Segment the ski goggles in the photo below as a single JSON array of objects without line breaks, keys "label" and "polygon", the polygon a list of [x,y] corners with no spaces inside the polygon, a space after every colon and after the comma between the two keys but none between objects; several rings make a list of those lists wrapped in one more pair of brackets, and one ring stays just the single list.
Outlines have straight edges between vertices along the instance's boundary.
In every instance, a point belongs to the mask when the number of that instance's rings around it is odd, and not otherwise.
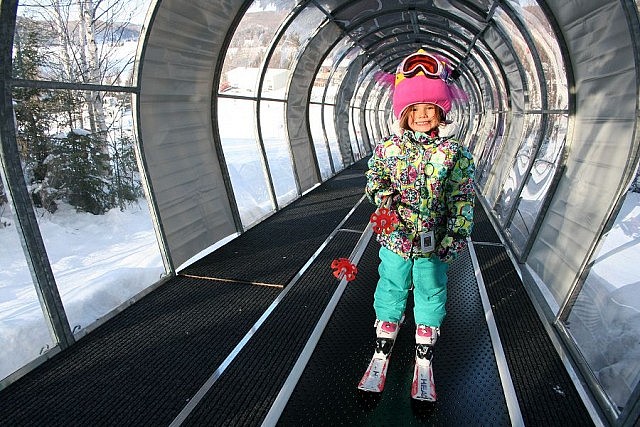
[{"label": "ski goggles", "polygon": [[430,54],[422,52],[417,52],[410,55],[403,60],[399,67],[399,71],[406,77],[412,77],[421,71],[429,78],[439,78],[446,80],[447,71],[444,63],[436,58],[436,57]]}]

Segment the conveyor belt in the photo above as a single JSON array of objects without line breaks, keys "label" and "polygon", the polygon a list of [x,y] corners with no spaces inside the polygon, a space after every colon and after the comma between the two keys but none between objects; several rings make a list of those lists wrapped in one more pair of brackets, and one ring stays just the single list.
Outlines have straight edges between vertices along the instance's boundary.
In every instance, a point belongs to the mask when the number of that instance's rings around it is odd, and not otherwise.
[{"label": "conveyor belt", "polygon": [[305,371],[280,419],[280,424],[320,426],[336,423],[343,425],[387,425],[391,426],[432,425],[511,425],[495,361],[472,266],[467,252],[451,268],[447,307],[448,315],[442,327],[434,358],[434,374],[439,401],[435,404],[414,402],[410,397],[413,364],[415,323],[413,317],[412,297],[408,302],[405,322],[402,326],[392,355],[384,392],[379,395],[360,392],[356,387],[373,353],[374,327],[373,294],[378,277],[377,270],[379,245],[372,239],[358,267],[358,279],[349,284]]},{"label": "conveyor belt", "polygon": [[[1,424],[14,426],[123,425],[169,425],[247,334],[283,290],[277,287],[247,285],[246,282],[270,282],[287,285],[362,196],[364,182],[362,161],[322,185],[200,262],[213,279],[175,277],[89,334],[72,347],[60,353],[0,392]],[[284,226],[294,245],[270,237],[281,235]],[[334,281],[329,265],[324,263],[322,277]],[[353,233],[344,233],[351,241],[358,237]],[[306,304],[317,304],[314,296]],[[216,277],[231,281],[218,281]],[[337,244],[346,240],[336,239]],[[301,229],[308,233],[296,233]],[[345,248],[347,256],[351,249]]]},{"label": "conveyor belt", "polygon": [[[300,353],[338,284],[329,266],[332,259],[349,255],[362,233],[374,208],[362,199],[364,165],[361,161],[184,271],[209,280],[177,276],[82,339],[0,393],[1,424],[15,426],[112,426],[135,425],[165,426],[174,423],[186,425],[259,425],[270,411]],[[377,278],[377,243],[370,241],[360,262],[357,280],[348,284],[301,378],[279,416],[279,425],[510,425],[510,421],[470,254],[467,250],[450,270],[448,311],[434,361],[439,402],[434,405],[413,402],[409,396],[413,351],[413,318],[410,308],[393,355],[385,392],[377,397],[358,392],[355,387],[371,355],[374,337],[372,295]],[[591,425],[591,420],[548,337],[485,212],[478,207],[474,245],[522,413],[526,425]],[[248,281],[268,283],[285,287],[247,285]],[[350,218],[341,223],[355,206]]]}]

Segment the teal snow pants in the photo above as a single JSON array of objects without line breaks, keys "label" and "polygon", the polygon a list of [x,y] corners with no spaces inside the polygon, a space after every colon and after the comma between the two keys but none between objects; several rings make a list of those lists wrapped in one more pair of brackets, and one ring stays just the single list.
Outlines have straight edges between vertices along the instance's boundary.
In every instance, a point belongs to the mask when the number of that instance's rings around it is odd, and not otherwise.
[{"label": "teal snow pants", "polygon": [[416,324],[421,324],[436,327],[440,326],[446,314],[445,307],[447,296],[447,274],[449,265],[437,257],[412,259],[406,259],[381,246],[379,256],[381,261],[378,269],[380,277],[374,295],[374,307],[377,319],[387,321],[398,322],[404,313],[408,294],[413,282],[414,288],[414,314]]}]

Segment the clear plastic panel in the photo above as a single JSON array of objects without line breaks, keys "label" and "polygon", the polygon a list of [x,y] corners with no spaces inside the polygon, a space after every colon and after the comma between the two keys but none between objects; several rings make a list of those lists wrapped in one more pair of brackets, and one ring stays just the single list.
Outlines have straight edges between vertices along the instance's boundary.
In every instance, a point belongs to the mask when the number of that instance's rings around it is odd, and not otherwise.
[{"label": "clear plastic panel", "polygon": [[344,165],[342,159],[335,129],[334,114],[334,106],[324,104],[323,117],[325,126],[326,136],[328,140],[331,155],[336,173],[344,169]]},{"label": "clear plastic panel", "polygon": [[319,9],[312,5],[303,9],[301,13],[296,16],[279,41],[270,60],[265,76],[265,80],[263,84],[261,96],[276,99],[286,99],[286,85],[289,79],[294,66],[293,62],[314,32],[319,28],[322,22],[326,17]]},{"label": "clear plastic panel", "polygon": [[541,88],[535,63],[530,49],[518,27],[501,7],[495,9],[494,20],[499,26],[509,37],[517,57],[524,69],[528,93],[529,102],[527,107],[530,109],[541,109]]},{"label": "clear plastic panel", "polygon": [[309,118],[312,138],[318,164],[321,174],[321,179],[324,181],[332,176],[332,171],[327,143],[322,127],[322,106],[317,104],[309,104]]},{"label": "clear plastic panel", "polygon": [[[389,129],[393,120],[393,116],[391,112],[391,92],[389,88],[385,88],[382,97],[377,114],[379,123],[381,128],[382,137],[386,136],[390,133]],[[387,106],[390,110],[386,111]]]},{"label": "clear plastic panel", "polygon": [[218,121],[222,146],[234,193],[243,225],[249,226],[257,222],[275,209],[271,197],[262,155],[256,141],[255,128],[255,102],[250,100],[218,98]]},{"label": "clear plastic panel", "polygon": [[[260,67],[277,31],[291,11],[291,0],[277,0],[269,2],[254,1],[243,17],[234,34],[226,54],[221,77],[219,89],[219,93],[254,96],[260,74]],[[278,78],[271,72],[268,78],[268,84],[272,84],[270,80]]]},{"label": "clear plastic panel", "polygon": [[363,130],[361,125],[362,115],[365,114],[365,127],[366,125],[366,110],[354,109],[353,112],[353,124],[355,129],[355,133],[357,141],[357,148],[359,155],[356,157],[359,159],[363,158],[366,154],[366,147],[365,147],[367,135],[363,135]]},{"label": "clear plastic panel", "polygon": [[[358,125],[359,121],[360,111],[354,108],[350,108],[351,114],[351,119],[349,125],[349,132],[351,148],[353,153],[354,161],[360,160],[364,156],[360,151],[358,144],[359,138],[361,138],[359,127]],[[354,123],[356,124],[354,127]]]},{"label": "clear plastic panel", "polygon": [[[486,165],[493,165],[504,141],[504,133],[505,129],[504,118],[504,114],[495,114],[492,121],[487,123],[490,127],[491,131],[486,139],[483,143],[481,150],[476,156],[477,171],[476,178],[478,185],[482,188],[487,181],[489,176],[490,167],[486,167]],[[478,153],[478,151],[474,151],[474,153]]]},{"label": "clear plastic panel", "polygon": [[631,394],[638,385],[640,380],[640,287],[638,266],[640,257],[640,183],[637,182],[628,193],[611,229],[602,236],[602,244],[592,262],[592,266],[564,324],[590,368],[593,374],[615,407],[621,411],[628,405]]},{"label": "clear plastic panel", "polygon": [[[144,196],[134,149],[137,133],[133,124],[131,94],[94,92],[39,90],[37,94],[17,88],[13,92],[18,127],[17,134],[28,190],[33,201],[37,219],[61,298],[71,327],[76,333],[112,311],[157,281],[166,273],[148,204]],[[87,116],[86,99],[101,100],[100,109],[93,109],[93,115]],[[74,104],[78,111],[61,114]],[[46,96],[50,103],[42,103],[41,99]]]},{"label": "clear plastic panel", "polygon": [[351,103],[355,106],[359,108],[363,99],[368,88],[368,84],[373,78],[373,72],[375,66],[373,62],[368,62],[363,68],[358,76],[358,80],[356,86],[356,92],[353,99]]},{"label": "clear plastic panel", "polygon": [[521,144],[517,152],[508,176],[504,184],[501,192],[500,199],[496,206],[496,210],[502,223],[507,220],[512,209],[521,196],[518,192],[523,180],[527,178],[527,170],[532,160],[532,156],[538,140],[541,116],[536,114],[531,114],[524,117],[525,127],[523,132]]},{"label": "clear plastic panel", "polygon": [[544,203],[558,167],[561,160],[561,156],[566,140],[568,115],[550,115],[549,120],[549,128],[535,160],[526,184],[521,194],[520,200],[512,223],[509,228],[515,246],[522,252],[533,230],[536,220],[541,213],[541,209]]},{"label": "clear plastic panel", "polygon": [[[478,58],[478,62],[481,66],[484,72],[476,74],[482,82],[484,79],[484,75],[491,75],[495,76],[495,81],[498,87],[494,87],[494,83],[489,85],[494,91],[494,108],[501,110],[506,110],[508,105],[508,96],[505,83],[500,72],[500,65],[496,63],[493,56],[489,52],[487,48],[481,43],[477,43],[475,47],[476,50],[483,52],[483,58],[487,58],[490,61],[488,65],[480,58]],[[472,52],[472,56],[476,53]],[[498,98],[498,91],[500,95]]]},{"label": "clear plastic panel", "polygon": [[[465,22],[472,24],[477,28],[482,28],[485,20],[485,16],[478,13],[477,9],[482,9],[485,14],[488,12],[490,5],[487,4],[491,1],[474,1],[474,8],[466,6],[464,2],[447,0],[434,0],[434,6],[450,13],[456,16],[459,16],[463,14]],[[482,7],[481,3],[484,3],[484,8]]]},{"label": "clear plastic panel", "polygon": [[327,94],[326,102],[329,103],[334,104],[341,84],[346,76],[349,66],[353,60],[359,56],[361,52],[361,48],[353,48],[341,59],[334,72],[329,83],[330,87]]},{"label": "clear plastic panel", "polygon": [[366,108],[368,109],[372,109],[376,108],[376,105],[378,101],[380,89],[381,89],[379,85],[376,84],[369,92],[366,102]]},{"label": "clear plastic panel", "polygon": [[[92,2],[95,10],[82,15],[77,2],[19,2],[18,16],[29,19],[18,19],[16,36],[14,40],[14,53],[27,52],[31,59],[40,62],[37,76],[24,76],[25,69],[13,68],[20,74],[13,77],[80,83],[127,86],[132,85],[136,53],[144,22],[151,0],[137,0],[124,2]],[[95,16],[100,18],[84,22],[80,19],[84,16]]]},{"label": "clear plastic panel", "polygon": [[566,77],[566,71],[560,48],[557,42],[557,37],[552,27],[541,8],[527,0],[507,0],[507,2],[526,25],[531,34],[535,44],[536,49],[542,63],[542,69],[545,75],[549,109],[568,109],[568,87]]},{"label": "clear plastic panel", "polygon": [[347,50],[351,47],[352,43],[349,38],[344,38],[339,44],[335,46],[325,59],[322,64],[319,71],[316,75],[312,89],[311,98],[311,102],[322,102],[326,92],[327,102],[333,102],[338,88],[336,84],[337,80],[333,79],[329,80],[334,69],[337,65],[337,63],[343,56]]},{"label": "clear plastic panel", "polygon": [[[417,14],[419,24],[423,26],[430,27],[433,22],[439,23],[444,28],[448,28],[447,33],[441,34],[441,36],[444,40],[452,36],[448,32],[461,34],[465,43],[469,43],[474,37],[474,33],[457,23],[438,15],[423,13],[419,13]],[[444,31],[439,29],[438,28],[438,32]]]},{"label": "clear plastic panel", "polygon": [[343,60],[346,56],[350,56],[347,52],[351,49],[353,49],[353,43],[350,38],[345,37],[333,48],[325,60],[323,64],[331,67],[331,73],[330,78],[326,83],[326,98],[324,102],[332,103],[335,102],[335,98],[343,76],[344,78],[345,66],[349,64]]},{"label": "clear plastic panel", "polygon": [[310,101],[311,102],[321,103],[323,99],[325,92],[330,74],[331,68],[323,64],[318,72],[315,77],[311,92]]},{"label": "clear plastic panel", "polygon": [[57,344],[51,335],[38,299],[26,258],[22,249],[12,206],[8,199],[4,183],[0,179],[0,343],[0,380],[6,377],[35,359]]},{"label": "clear plastic panel", "polygon": [[[393,23],[406,22],[411,22],[409,13],[395,11],[382,14],[378,13],[379,12],[397,7],[393,2],[384,2],[377,0],[366,0],[354,2],[341,2],[347,6],[334,13],[335,19],[346,26],[351,26],[362,21],[362,26],[357,29],[353,34],[359,36],[370,32],[372,28],[383,28]],[[371,18],[372,15],[377,15],[375,18]]]},{"label": "clear plastic panel", "polygon": [[367,115],[369,130],[369,137],[370,143],[375,146],[376,142],[380,140],[382,136],[381,133],[380,128],[377,123],[377,110],[367,110]]},{"label": "clear plastic panel", "polygon": [[279,206],[284,206],[297,197],[298,193],[293,168],[293,162],[289,145],[285,130],[285,103],[274,101],[262,101],[260,105],[261,129],[263,141],[276,196]]},{"label": "clear plastic panel", "polygon": [[378,51],[386,51],[394,45],[397,41],[396,37],[401,34],[411,33],[416,34],[410,22],[405,23],[399,22],[392,26],[385,28],[376,28],[372,33],[363,34],[361,38],[356,41],[367,50],[374,49]]}]

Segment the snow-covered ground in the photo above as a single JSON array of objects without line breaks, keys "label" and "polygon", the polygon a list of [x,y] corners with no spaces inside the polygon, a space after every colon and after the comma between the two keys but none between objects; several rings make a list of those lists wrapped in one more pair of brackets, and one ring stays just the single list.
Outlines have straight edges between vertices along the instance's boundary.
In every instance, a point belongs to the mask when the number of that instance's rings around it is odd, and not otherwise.
[{"label": "snow-covered ground", "polygon": [[[101,216],[77,212],[71,207],[63,204],[55,214],[38,212],[38,221],[53,272],[70,325],[77,331],[88,326],[161,278],[165,271],[146,202],[143,200],[124,211],[114,209]],[[13,216],[8,206],[2,206],[0,211],[4,226],[0,230],[0,379],[5,377],[53,345],[37,296],[17,232]]]}]

